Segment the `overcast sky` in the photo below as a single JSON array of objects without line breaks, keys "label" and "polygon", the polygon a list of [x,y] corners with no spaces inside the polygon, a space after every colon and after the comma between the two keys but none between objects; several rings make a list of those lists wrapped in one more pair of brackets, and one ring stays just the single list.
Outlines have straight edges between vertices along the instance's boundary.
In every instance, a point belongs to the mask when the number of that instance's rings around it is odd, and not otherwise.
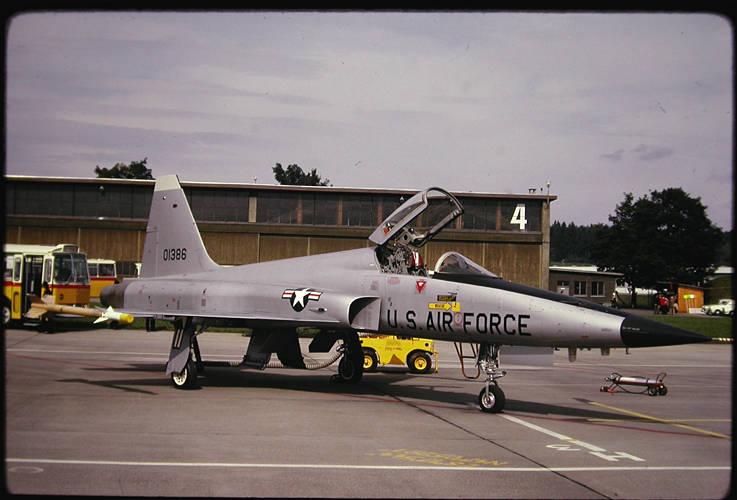
[{"label": "overcast sky", "polygon": [[174,173],[187,180],[275,183],[271,169],[276,162],[316,169],[336,186],[422,188],[435,185],[451,190],[523,194],[550,181],[553,195],[552,219],[583,224],[606,221],[626,191],[640,196],[656,188],[679,187],[702,199],[712,220],[723,229],[732,228],[732,30],[725,18],[699,14],[394,13],[145,13],[28,13],[12,19],[7,38],[6,173],[94,177],[93,168],[147,158],[155,176]]}]

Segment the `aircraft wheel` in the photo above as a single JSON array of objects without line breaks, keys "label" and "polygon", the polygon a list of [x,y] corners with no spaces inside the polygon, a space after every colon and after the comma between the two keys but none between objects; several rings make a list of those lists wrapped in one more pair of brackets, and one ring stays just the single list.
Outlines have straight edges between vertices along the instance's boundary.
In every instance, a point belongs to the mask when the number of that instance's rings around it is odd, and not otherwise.
[{"label": "aircraft wheel", "polygon": [[363,367],[364,371],[369,372],[375,372],[378,364],[378,360],[376,354],[373,350],[369,349],[363,349]]},{"label": "aircraft wheel", "polygon": [[341,379],[346,382],[355,383],[359,382],[361,380],[363,371],[363,361],[362,357],[357,359],[348,355],[342,357],[338,366],[338,373]]},{"label": "aircraft wheel", "polygon": [[156,330],[155,322],[155,318],[146,318],[145,321],[145,328],[147,332],[151,332]]},{"label": "aircraft wheel", "polygon": [[662,396],[665,396],[668,392],[668,391],[667,387],[663,385],[658,390],[658,394]]},{"label": "aircraft wheel", "polygon": [[432,361],[430,357],[427,353],[423,352],[417,352],[412,355],[408,361],[408,365],[411,372],[414,373],[425,374],[430,372],[432,368]]},{"label": "aircraft wheel", "polygon": [[482,389],[478,397],[478,402],[482,411],[488,413],[497,413],[503,411],[506,401],[505,394],[499,386],[495,384],[491,384],[489,387],[488,394],[486,388]]},{"label": "aircraft wheel", "polygon": [[651,396],[657,396],[659,392],[659,389],[656,387],[649,387],[647,393]]},{"label": "aircraft wheel", "polygon": [[184,367],[183,372],[171,374],[171,379],[175,387],[181,389],[192,389],[196,387],[197,383],[197,371],[195,363],[191,358]]}]

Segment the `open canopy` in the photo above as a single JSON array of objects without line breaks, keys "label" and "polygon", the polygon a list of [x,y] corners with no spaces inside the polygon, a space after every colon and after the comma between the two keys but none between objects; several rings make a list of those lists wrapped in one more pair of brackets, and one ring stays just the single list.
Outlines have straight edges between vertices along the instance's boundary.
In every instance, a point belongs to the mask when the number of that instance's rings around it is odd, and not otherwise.
[{"label": "open canopy", "polygon": [[384,245],[391,242],[418,248],[422,246],[445,227],[463,213],[463,208],[457,199],[451,194],[441,188],[433,187],[417,193],[405,202],[387,217],[374,231],[369,237],[369,240],[378,245]]}]

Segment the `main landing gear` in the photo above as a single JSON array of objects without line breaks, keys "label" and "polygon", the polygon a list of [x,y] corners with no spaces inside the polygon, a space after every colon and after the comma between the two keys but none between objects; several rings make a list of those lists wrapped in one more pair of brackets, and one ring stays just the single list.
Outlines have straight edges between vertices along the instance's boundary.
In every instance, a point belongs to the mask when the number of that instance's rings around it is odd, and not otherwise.
[{"label": "main landing gear", "polygon": [[166,369],[166,374],[170,376],[173,384],[176,388],[183,389],[192,389],[197,388],[198,384],[197,379],[198,372],[203,369],[200,353],[195,331],[196,326],[190,317],[186,318],[175,321],[175,330],[172,342],[169,359]]},{"label": "main landing gear", "polygon": [[338,373],[331,377],[331,381],[345,383],[356,383],[360,381],[362,377],[364,369],[364,354],[356,332],[350,332],[343,335],[343,343],[336,349],[343,353],[340,361],[338,365]]},{"label": "main landing gear", "polygon": [[480,344],[478,350],[477,364],[480,373],[482,373],[486,376],[485,386],[480,392],[478,396],[478,402],[482,411],[489,413],[497,413],[503,411],[506,401],[505,395],[496,380],[506,375],[506,371],[500,369],[499,364],[499,357],[500,345]]}]

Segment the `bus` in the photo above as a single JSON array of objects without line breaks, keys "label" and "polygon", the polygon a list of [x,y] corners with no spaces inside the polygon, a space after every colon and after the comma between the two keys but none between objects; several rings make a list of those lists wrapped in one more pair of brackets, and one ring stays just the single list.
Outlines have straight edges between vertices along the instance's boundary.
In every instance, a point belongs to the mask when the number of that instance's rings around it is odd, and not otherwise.
[{"label": "bus", "polygon": [[81,306],[89,305],[90,287],[86,255],[79,251],[78,245],[60,244],[54,246],[15,244],[4,244],[5,262],[3,309],[3,324],[6,325],[12,321],[22,320],[31,307],[34,300],[41,300],[47,304]]},{"label": "bus", "polygon": [[87,264],[90,282],[90,298],[98,301],[102,288],[117,283],[117,276],[116,261],[108,259],[88,259]]}]

